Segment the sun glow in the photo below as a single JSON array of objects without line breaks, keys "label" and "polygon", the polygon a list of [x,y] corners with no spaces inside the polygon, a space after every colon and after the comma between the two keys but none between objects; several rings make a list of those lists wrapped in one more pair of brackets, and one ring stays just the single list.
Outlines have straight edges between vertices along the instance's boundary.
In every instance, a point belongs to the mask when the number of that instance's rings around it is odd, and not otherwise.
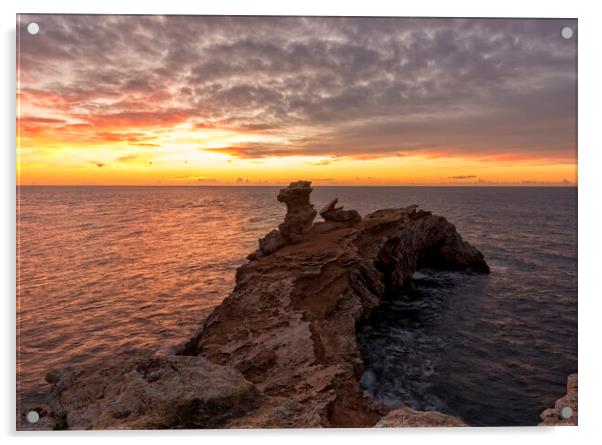
[{"label": "sun glow", "polygon": [[[18,184],[256,185],[289,183],[291,179],[308,178],[317,184],[356,185],[452,184],[457,185],[575,185],[577,172],[574,96],[576,47],[567,42],[556,42],[541,58],[537,45],[525,45],[505,54],[493,38],[479,42],[488,58],[467,57],[459,46],[451,57],[439,57],[437,41],[421,40],[421,56],[407,51],[407,43],[374,29],[363,44],[345,42],[348,37],[338,26],[324,28],[325,53],[312,52],[308,42],[298,41],[299,52],[286,52],[292,36],[281,30],[262,43],[255,30],[267,25],[260,20],[238,36],[221,27],[195,36],[185,51],[173,42],[182,21],[164,17],[156,24],[166,32],[153,35],[155,45],[148,47],[148,36],[137,35],[139,17],[119,16],[120,25],[94,26],[99,35],[82,32],[81,17],[44,17],[47,29],[54,29],[43,40],[27,33],[21,20],[18,29]],[[391,65],[385,54],[398,52],[409,59],[402,67]],[[106,46],[103,32],[133,34]],[[450,25],[450,32],[464,43],[476,37]],[[483,21],[481,34],[495,36],[501,32]],[[304,36],[308,23],[300,21],[294,30]],[[490,61],[498,59],[498,69],[491,71]],[[404,34],[404,39],[416,40],[419,34]],[[538,33],[528,37],[544,45]],[[434,61],[420,69],[423,59]],[[333,41],[346,49],[337,52]],[[375,49],[374,41],[386,47]],[[511,69],[521,62],[522,70]]]},{"label": "sun glow", "polygon": [[[252,151],[254,147],[287,147],[293,144],[287,135],[226,128],[205,128],[189,121],[163,125],[143,122],[117,125],[115,121],[103,126],[73,120],[68,116],[40,112],[36,115],[24,114],[18,121],[19,146],[18,178],[20,184],[74,185],[78,184],[111,185],[187,185],[194,184],[213,185],[284,184],[295,178],[306,178],[323,185],[389,185],[422,184],[488,185],[495,184],[540,185],[545,184],[564,185],[576,183],[576,165],[574,159],[534,159],[516,150],[500,155],[473,155],[459,156],[442,146],[432,150],[422,150],[413,155],[365,156],[288,154],[281,150],[274,154]],[[21,97],[22,110],[40,111],[25,98]],[[303,138],[303,133],[296,133],[295,139]]]}]

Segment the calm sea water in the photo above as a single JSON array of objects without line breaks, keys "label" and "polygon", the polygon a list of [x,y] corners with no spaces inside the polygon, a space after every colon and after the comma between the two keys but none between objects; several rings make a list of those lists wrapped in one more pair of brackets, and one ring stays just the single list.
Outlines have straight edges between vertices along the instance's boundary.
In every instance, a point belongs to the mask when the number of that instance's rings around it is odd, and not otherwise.
[{"label": "calm sea water", "polygon": [[[577,369],[577,189],[571,188],[448,187],[316,187],[311,198],[318,209],[336,195],[342,204],[363,214],[379,209],[417,204],[449,218],[467,240],[482,250],[493,271],[489,277],[421,270],[413,287],[385,302],[358,331],[367,369],[361,381],[367,394],[391,405],[408,404],[419,409],[437,409],[456,415],[473,425],[511,425],[536,424],[539,412],[564,393],[566,375]],[[19,398],[34,401],[44,387],[44,374],[50,369],[67,365],[96,363],[116,352],[143,346],[166,354],[187,340],[197,329],[200,322],[232,289],[235,270],[256,247],[257,240],[281,221],[286,210],[275,198],[279,187],[21,187],[18,192],[18,300],[17,307],[18,349],[17,365]]]}]

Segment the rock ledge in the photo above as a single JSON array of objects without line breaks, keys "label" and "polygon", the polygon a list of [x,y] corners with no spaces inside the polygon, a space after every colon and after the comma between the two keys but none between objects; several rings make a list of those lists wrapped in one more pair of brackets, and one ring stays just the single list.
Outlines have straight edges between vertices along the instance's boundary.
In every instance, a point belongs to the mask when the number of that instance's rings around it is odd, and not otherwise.
[{"label": "rock ledge", "polygon": [[406,408],[391,409],[364,397],[359,381],[364,369],[354,329],[386,295],[394,293],[410,281],[417,268],[424,267],[489,274],[489,268],[480,252],[462,239],[453,225],[444,218],[412,206],[373,212],[362,219],[356,211],[336,207],[336,198],[321,211],[324,222],[313,222],[317,212],[308,199],[312,189],[309,181],[299,181],[280,191],[277,200],[286,204],[287,213],[283,223],[259,241],[259,249],[249,257],[251,261],[237,269],[235,289],[207,318],[196,335],[173,357],[159,357],[140,352],[118,358],[100,367],[79,368],[48,373],[52,388],[48,403],[50,415],[60,426],[79,429],[128,428],[228,428],[418,426],[460,426],[463,421],[438,413],[423,413]]},{"label": "rock ledge", "polygon": [[297,182],[280,192],[279,200],[287,203],[287,214],[279,229],[283,241],[274,242],[268,250],[261,246],[278,237],[273,231],[260,241],[260,249],[250,262],[237,270],[235,289],[207,319],[198,333],[183,349],[182,354],[201,355],[217,363],[236,368],[266,396],[300,403],[296,427],[365,427],[374,425],[390,410],[364,397],[358,382],[363,372],[363,365],[356,338],[355,324],[368,315],[385,295],[396,292],[409,281],[418,267],[426,267],[488,274],[489,269],[480,252],[463,240],[454,227],[444,218],[410,206],[406,208],[381,210],[360,218],[356,211],[337,208],[335,199],[321,211],[324,221],[308,224],[316,215],[309,201],[310,182]]}]

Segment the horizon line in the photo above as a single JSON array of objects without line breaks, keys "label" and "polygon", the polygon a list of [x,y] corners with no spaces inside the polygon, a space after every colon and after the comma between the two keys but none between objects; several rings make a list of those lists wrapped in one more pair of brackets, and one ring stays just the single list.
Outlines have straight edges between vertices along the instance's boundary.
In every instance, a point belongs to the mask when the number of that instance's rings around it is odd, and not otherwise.
[{"label": "horizon line", "polygon": [[[578,188],[578,183],[571,183],[567,184],[557,183],[526,184],[514,183],[486,183],[464,184],[442,183],[440,184],[322,184],[318,185],[312,184],[312,187],[456,187],[460,188],[481,187],[511,187],[532,188],[545,187],[568,188]],[[278,183],[274,184],[17,184],[15,188],[24,187],[235,187],[239,188],[250,187],[278,187],[287,186],[291,183]]]}]

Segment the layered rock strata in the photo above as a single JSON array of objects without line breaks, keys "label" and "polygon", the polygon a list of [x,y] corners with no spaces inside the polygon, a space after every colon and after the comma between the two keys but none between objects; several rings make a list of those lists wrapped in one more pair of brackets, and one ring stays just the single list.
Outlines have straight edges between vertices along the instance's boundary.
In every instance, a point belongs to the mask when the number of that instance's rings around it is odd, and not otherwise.
[{"label": "layered rock strata", "polygon": [[288,206],[284,223],[259,241],[259,250],[250,256],[251,261],[237,269],[235,290],[207,317],[198,333],[182,349],[176,357],[150,357],[142,353],[127,356],[98,369],[72,369],[49,374],[48,379],[53,386],[49,402],[50,417],[70,428],[218,428],[421,426],[458,426],[461,421],[439,413],[422,413],[402,407],[394,411],[364,397],[358,381],[364,370],[354,328],[386,295],[395,293],[410,280],[417,268],[424,267],[488,274],[489,269],[481,253],[463,240],[453,225],[444,218],[413,207],[375,211],[362,219],[356,211],[337,208],[335,199],[321,212],[325,221],[313,223],[316,213],[309,199],[311,183],[299,181],[280,191],[277,199]]},{"label": "layered rock strata", "polygon": [[257,388],[233,368],[217,365],[202,357],[180,356],[157,356],[149,352],[139,350],[118,356],[100,366],[76,367],[50,371],[45,378],[51,385],[51,390],[40,426],[50,429],[153,429],[176,428],[219,428],[259,407],[263,399]]},{"label": "layered rock strata", "polygon": [[[235,367],[265,395],[301,403],[303,414],[295,426],[303,427],[318,426],[358,427],[374,425],[383,414],[383,408],[364,398],[358,382],[363,370],[355,329],[356,323],[368,314],[387,293],[394,293],[409,281],[418,267],[429,267],[470,272],[488,273],[489,269],[480,252],[463,240],[453,225],[444,218],[413,207],[381,210],[368,215],[363,219],[347,219],[344,224],[329,219],[313,224],[308,231],[307,224],[313,213],[304,193],[303,199],[287,200],[287,230],[297,235],[294,240],[285,242],[276,250],[262,255],[237,270],[235,289],[207,319],[199,333],[185,347],[182,354],[201,355],[217,363]],[[298,183],[280,192],[280,196],[300,195]],[[301,228],[290,227],[293,220],[300,220]],[[334,208],[336,201],[327,207],[326,215]],[[307,191],[310,184],[304,183],[303,190]]]}]

